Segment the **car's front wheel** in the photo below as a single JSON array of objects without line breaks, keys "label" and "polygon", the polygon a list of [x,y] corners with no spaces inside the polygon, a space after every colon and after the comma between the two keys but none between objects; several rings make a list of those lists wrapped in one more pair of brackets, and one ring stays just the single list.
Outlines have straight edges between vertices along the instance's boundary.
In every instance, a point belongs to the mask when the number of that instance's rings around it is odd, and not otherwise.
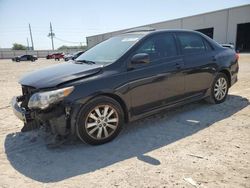
[{"label": "car's front wheel", "polygon": [[229,86],[229,82],[227,76],[223,73],[218,73],[218,75],[216,76],[212,85],[211,92],[210,96],[207,99],[207,101],[213,103],[218,104],[224,102],[226,100],[228,93]]},{"label": "car's front wheel", "polygon": [[124,114],[122,109],[119,103],[115,100],[109,97],[104,96],[102,97],[98,97],[92,100],[85,105],[84,105],[79,114],[77,118],[76,131],[78,137],[83,141],[89,144],[96,145],[103,144],[112,140],[119,134],[122,129],[124,121]]}]

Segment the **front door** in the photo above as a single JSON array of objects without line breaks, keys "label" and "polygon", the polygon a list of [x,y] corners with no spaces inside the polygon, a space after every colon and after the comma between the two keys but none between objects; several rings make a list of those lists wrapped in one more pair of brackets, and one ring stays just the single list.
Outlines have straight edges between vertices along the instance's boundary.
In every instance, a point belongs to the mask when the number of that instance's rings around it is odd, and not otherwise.
[{"label": "front door", "polygon": [[156,109],[176,100],[184,93],[184,78],[182,73],[182,69],[184,65],[183,61],[178,54],[175,39],[173,35],[169,33],[165,33],[152,36],[144,41],[135,51],[133,55],[140,53],[147,53],[150,58],[150,63],[137,66],[134,66],[133,69],[128,71],[129,85],[130,94],[131,98],[131,110],[133,115],[137,115]]}]

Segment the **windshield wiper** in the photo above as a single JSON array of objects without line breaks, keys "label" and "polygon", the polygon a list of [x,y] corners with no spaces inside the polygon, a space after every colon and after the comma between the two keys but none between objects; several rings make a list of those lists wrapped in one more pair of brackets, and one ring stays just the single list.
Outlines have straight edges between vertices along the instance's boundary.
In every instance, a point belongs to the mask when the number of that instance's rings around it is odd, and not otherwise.
[{"label": "windshield wiper", "polygon": [[86,63],[87,64],[97,64],[93,61],[85,60],[75,60],[75,63],[78,64]]}]

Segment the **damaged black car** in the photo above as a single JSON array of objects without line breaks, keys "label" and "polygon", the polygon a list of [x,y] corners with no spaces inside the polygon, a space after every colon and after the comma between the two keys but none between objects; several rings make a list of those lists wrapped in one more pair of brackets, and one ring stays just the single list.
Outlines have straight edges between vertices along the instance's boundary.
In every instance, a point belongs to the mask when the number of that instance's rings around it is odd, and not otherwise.
[{"label": "damaged black car", "polygon": [[33,72],[23,77],[20,81],[23,95],[13,98],[12,103],[13,110],[17,117],[25,123],[22,131],[33,130],[42,126],[55,135],[59,135],[63,137],[77,137],[86,143],[95,145],[109,142],[119,134],[125,123],[139,119],[156,113],[166,109],[203,99],[215,104],[225,102],[228,90],[237,80],[238,66],[238,56],[233,49],[225,48],[206,36],[198,32],[183,30],[137,30],[113,37],[88,50],[73,61],[52,66]]}]

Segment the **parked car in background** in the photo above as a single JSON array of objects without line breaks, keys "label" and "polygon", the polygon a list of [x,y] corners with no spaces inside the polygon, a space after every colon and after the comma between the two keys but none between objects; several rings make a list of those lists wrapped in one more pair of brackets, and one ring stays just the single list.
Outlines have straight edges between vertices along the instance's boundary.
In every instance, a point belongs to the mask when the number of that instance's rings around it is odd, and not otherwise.
[{"label": "parked car in background", "polygon": [[26,129],[30,130],[35,122],[37,122],[61,137],[74,136],[87,143],[96,145],[108,142],[115,138],[123,128],[124,124],[159,112],[163,110],[204,99],[211,103],[218,104],[226,100],[229,88],[237,82],[238,66],[238,56],[235,51],[221,46],[210,38],[198,32],[185,30],[163,30],[155,31],[151,30],[126,33],[109,39],[88,50],[75,60],[68,63],[64,63],[42,69],[24,76],[19,82],[22,86],[23,95],[12,99],[12,107],[14,112],[24,123]]},{"label": "parked car in background", "polygon": [[53,59],[53,57],[54,53],[50,54],[49,53],[46,57],[46,59]]},{"label": "parked car in background", "polygon": [[48,54],[46,57],[46,59],[52,59],[59,60],[64,58],[64,53],[55,53],[51,54]]},{"label": "parked car in background", "polygon": [[74,60],[78,57],[84,53],[84,51],[78,51],[78,52],[71,54],[65,55],[64,58],[65,61]]},{"label": "parked car in background", "polygon": [[69,61],[71,58],[72,60],[73,54],[65,54],[64,57],[64,61]]},{"label": "parked car in background", "polygon": [[64,54],[62,53],[58,53],[54,54],[54,59],[59,61],[60,59],[64,59]]},{"label": "parked car in background", "polygon": [[37,56],[33,55],[21,55],[23,56],[19,56],[12,58],[12,61],[20,62],[21,61],[32,61],[32,62],[37,60],[38,59]]}]

